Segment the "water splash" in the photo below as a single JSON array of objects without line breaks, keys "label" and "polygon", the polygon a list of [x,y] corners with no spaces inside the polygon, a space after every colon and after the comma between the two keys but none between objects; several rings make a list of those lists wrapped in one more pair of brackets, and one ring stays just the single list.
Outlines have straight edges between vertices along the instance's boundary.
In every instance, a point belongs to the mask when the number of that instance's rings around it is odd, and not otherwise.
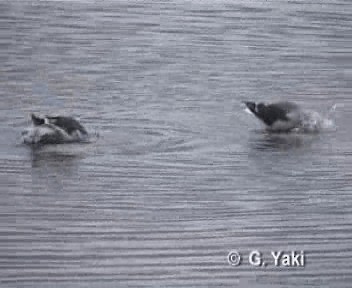
[{"label": "water splash", "polygon": [[325,113],[320,113],[316,111],[310,110],[306,110],[302,111],[301,116],[301,124],[296,130],[297,132],[310,133],[316,133],[324,131],[330,131],[336,129],[335,122],[333,118],[336,111],[337,105],[335,104]]}]

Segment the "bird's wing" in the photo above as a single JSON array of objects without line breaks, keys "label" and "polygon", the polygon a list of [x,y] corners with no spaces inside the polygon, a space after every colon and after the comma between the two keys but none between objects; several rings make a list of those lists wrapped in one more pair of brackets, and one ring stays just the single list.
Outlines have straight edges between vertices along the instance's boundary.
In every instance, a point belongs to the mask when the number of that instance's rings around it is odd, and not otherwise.
[{"label": "bird's wing", "polygon": [[84,127],[76,120],[74,118],[61,116],[53,117],[46,116],[49,119],[50,123],[55,125],[66,131],[69,134],[76,130],[80,131],[81,133],[86,135],[88,134]]}]

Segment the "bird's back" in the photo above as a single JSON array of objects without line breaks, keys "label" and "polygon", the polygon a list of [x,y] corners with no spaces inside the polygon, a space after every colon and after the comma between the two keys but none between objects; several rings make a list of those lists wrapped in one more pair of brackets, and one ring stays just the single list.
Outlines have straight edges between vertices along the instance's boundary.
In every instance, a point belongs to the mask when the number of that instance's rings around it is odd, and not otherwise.
[{"label": "bird's back", "polygon": [[85,129],[78,121],[71,117],[59,116],[55,117],[51,117],[47,116],[47,119],[49,119],[49,122],[59,127],[65,131],[70,135],[75,131],[79,130],[82,134],[87,135],[87,131]]},{"label": "bird's back", "polygon": [[298,105],[294,103],[285,101],[286,102],[278,102],[267,105],[267,107],[272,108],[276,110],[281,110],[287,113],[298,109]]}]

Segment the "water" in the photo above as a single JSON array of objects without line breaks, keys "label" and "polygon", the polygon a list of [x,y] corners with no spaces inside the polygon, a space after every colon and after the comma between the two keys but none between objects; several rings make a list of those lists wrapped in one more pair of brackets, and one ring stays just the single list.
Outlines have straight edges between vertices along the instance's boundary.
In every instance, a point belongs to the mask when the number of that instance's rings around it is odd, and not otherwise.
[{"label": "water", "polygon": [[[3,1],[0,5],[0,98],[0,186],[1,190],[0,213],[0,287],[330,287],[349,287],[352,276],[352,198],[351,194],[352,138],[350,124],[352,120],[352,66],[351,61],[352,35],[352,6],[345,0],[322,1],[179,1]],[[290,100],[324,115],[336,103],[336,108],[332,116],[335,128],[313,134],[272,135],[265,133],[257,120],[244,112],[240,103],[244,100],[265,101]],[[64,114],[79,117],[88,130],[99,135],[98,141],[90,144],[54,145],[34,150],[19,144],[20,133],[30,122],[29,116],[31,112],[46,114]],[[259,250],[270,260],[270,251],[305,251],[306,267],[251,267],[246,257],[251,250]],[[229,265],[226,257],[232,249],[243,254],[243,264],[237,267]]]}]

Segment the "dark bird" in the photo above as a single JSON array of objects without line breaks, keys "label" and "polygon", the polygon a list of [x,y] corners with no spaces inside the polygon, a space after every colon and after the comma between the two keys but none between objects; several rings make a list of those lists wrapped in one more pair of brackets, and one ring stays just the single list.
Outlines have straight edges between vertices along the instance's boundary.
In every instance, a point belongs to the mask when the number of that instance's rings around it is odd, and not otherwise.
[{"label": "dark bird", "polygon": [[269,104],[250,102],[244,102],[248,109],[253,114],[259,119],[267,126],[268,130],[279,132],[287,132],[295,128],[300,127],[302,121],[301,116],[302,116],[299,108],[297,104],[290,102],[280,102]]},{"label": "dark bird", "polygon": [[49,116],[41,117],[31,113],[31,119],[34,126],[22,132],[23,142],[27,144],[57,144],[71,142],[78,142],[83,140],[87,138],[88,134],[85,128],[75,119],[71,117],[61,116]]}]

